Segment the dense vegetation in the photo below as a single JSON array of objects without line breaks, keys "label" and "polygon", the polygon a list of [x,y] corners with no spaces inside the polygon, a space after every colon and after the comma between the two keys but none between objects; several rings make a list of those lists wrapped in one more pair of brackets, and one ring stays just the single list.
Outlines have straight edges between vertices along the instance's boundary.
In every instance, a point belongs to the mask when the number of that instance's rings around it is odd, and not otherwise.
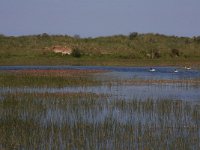
[{"label": "dense vegetation", "polygon": [[[158,62],[162,64],[170,63],[172,59],[174,63],[178,61],[183,62],[183,60],[186,62],[197,62],[199,65],[200,55],[200,37],[192,37],[194,38],[185,37],[169,36],[157,34],[139,34],[135,32],[128,35],[118,35],[105,37],[89,38],[72,37],[67,35],[49,35],[45,33],[38,35],[23,36],[15,37],[0,35],[0,65],[29,65],[33,64],[48,65],[69,64],[78,65],[129,65],[135,64],[135,60],[139,61],[141,65],[142,61],[144,65],[150,62]],[[63,56],[58,54],[54,54],[51,49],[54,45],[66,46],[76,50],[71,56]],[[124,64],[119,62],[125,62]]]},{"label": "dense vegetation", "polygon": [[69,93],[63,94],[53,93],[9,93],[3,95],[0,104],[1,117],[0,132],[0,149],[86,149],[90,150],[109,149],[121,150],[122,149],[148,149],[174,149],[178,150],[199,149],[199,129],[200,105],[194,103],[177,100],[176,101],[163,99],[155,101],[151,100],[141,100],[133,99],[126,101],[118,99],[110,101],[103,95],[97,95],[90,93]]}]

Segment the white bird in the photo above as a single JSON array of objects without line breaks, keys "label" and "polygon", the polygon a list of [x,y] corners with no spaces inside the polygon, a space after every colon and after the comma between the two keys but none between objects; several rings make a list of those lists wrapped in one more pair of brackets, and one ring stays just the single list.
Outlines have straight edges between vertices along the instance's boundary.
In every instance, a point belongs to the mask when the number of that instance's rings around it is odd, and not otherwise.
[{"label": "white bird", "polygon": [[190,67],[186,67],[185,65],[185,69],[190,70],[192,68]]},{"label": "white bird", "polygon": [[176,73],[178,73],[178,70],[176,69],[173,71]]},{"label": "white bird", "polygon": [[150,68],[149,72],[150,71],[151,72],[155,72],[156,70],[154,68]]}]

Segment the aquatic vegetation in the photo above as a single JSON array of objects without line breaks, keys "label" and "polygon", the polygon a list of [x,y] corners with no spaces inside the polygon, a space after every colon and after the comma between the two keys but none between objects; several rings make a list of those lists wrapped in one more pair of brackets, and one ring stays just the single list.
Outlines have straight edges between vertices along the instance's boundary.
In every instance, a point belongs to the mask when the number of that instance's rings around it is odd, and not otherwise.
[{"label": "aquatic vegetation", "polygon": [[97,85],[101,83],[92,78],[91,73],[102,72],[100,71],[74,71],[75,70],[71,71],[70,70],[64,71],[60,71],[62,72],[52,70],[48,71],[49,70],[45,71],[40,70],[38,71],[24,71],[20,72],[16,71],[1,71],[0,74],[0,81],[1,87],[25,87],[23,86],[32,87],[60,87],[69,86],[86,85],[84,86]]},{"label": "aquatic vegetation", "polygon": [[[88,72],[64,71],[29,71],[28,70],[11,72],[7,71],[0,71],[0,149],[93,149],[91,150],[101,149],[178,149],[182,150],[187,149],[200,149],[200,108],[199,95],[197,91],[199,91],[199,79],[195,77],[193,78],[178,78],[174,79],[162,78],[157,80],[153,79],[143,79],[133,76],[119,76],[113,79],[114,76],[105,77],[112,74],[107,73],[103,74],[95,71]],[[136,97],[140,95],[144,97]]]},{"label": "aquatic vegetation", "polygon": [[107,95],[98,95],[90,93],[65,93],[61,94],[57,93],[53,94],[49,93],[40,94],[36,93],[29,94],[25,93],[15,93],[2,95],[0,102],[1,119],[0,120],[0,148],[23,149],[47,149],[51,148],[56,149],[127,149],[144,149],[148,148],[153,149],[157,148],[158,146],[162,149],[198,149],[200,140],[200,104],[198,103],[187,102],[178,100],[177,101],[164,99],[156,100],[151,100],[151,99],[143,101],[135,99],[126,100],[120,99],[112,99]]}]

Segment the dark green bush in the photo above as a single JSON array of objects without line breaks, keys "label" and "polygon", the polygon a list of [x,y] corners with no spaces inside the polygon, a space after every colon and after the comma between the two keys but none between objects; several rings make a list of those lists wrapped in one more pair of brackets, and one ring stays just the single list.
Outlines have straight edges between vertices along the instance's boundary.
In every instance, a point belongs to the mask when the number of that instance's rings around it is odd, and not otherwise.
[{"label": "dark green bush", "polygon": [[129,39],[131,40],[138,36],[138,33],[137,32],[133,32],[129,34]]},{"label": "dark green bush", "polygon": [[171,53],[173,57],[176,56],[176,57],[180,56],[180,51],[177,49],[173,49],[172,48]]},{"label": "dark green bush", "polygon": [[160,51],[155,51],[154,54],[155,59],[156,58],[160,58],[161,56],[161,55]]},{"label": "dark green bush", "polygon": [[200,36],[196,36],[198,37],[194,37],[194,41],[197,43],[200,43]]},{"label": "dark green bush", "polygon": [[81,53],[80,49],[76,48],[74,49],[73,50],[71,55],[74,57],[81,57]]}]

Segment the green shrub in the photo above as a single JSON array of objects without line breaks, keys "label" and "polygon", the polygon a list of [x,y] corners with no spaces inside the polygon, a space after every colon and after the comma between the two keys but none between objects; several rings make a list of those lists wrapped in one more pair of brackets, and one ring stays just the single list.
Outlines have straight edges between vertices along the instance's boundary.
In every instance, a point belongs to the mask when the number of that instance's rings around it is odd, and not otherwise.
[{"label": "green shrub", "polygon": [[137,32],[133,32],[129,34],[129,39],[131,40],[138,36],[138,33]]},{"label": "green shrub", "polygon": [[155,51],[154,54],[155,58],[160,58],[161,56],[161,55],[160,51]]},{"label": "green shrub", "polygon": [[171,53],[173,57],[176,56],[176,57],[180,56],[180,51],[177,49],[171,49]]},{"label": "green shrub", "polygon": [[73,50],[71,55],[74,57],[81,57],[81,53],[80,49],[76,48],[74,49]]}]

